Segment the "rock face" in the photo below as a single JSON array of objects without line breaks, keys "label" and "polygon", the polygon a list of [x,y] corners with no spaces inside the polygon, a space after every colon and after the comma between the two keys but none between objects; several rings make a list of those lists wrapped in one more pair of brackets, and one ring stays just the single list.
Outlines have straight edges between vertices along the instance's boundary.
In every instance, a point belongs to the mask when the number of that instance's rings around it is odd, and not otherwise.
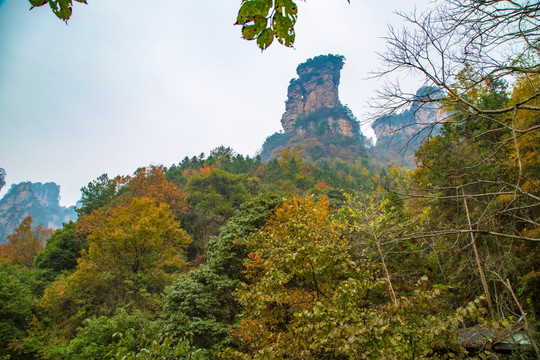
[{"label": "rock face", "polygon": [[74,206],[70,207],[64,207],[59,205],[60,191],[59,185],[51,182],[44,184],[40,183],[22,182],[24,183],[14,184],[0,201],[0,244],[7,241],[6,236],[14,232],[14,230],[26,216],[32,216],[34,225],[42,224],[46,228],[59,229],[63,223],[78,219]]},{"label": "rock face", "polygon": [[333,108],[341,105],[339,101],[338,88],[340,80],[340,72],[343,66],[343,58],[338,56],[326,56],[324,57],[317,57],[302,64],[297,68],[298,79],[292,79],[288,88],[288,98],[286,102],[286,109],[281,121],[284,131],[289,132],[294,130],[296,121],[299,117],[304,117],[322,108]]},{"label": "rock face", "polygon": [[[414,156],[414,151],[418,149],[423,140],[428,136],[434,136],[438,134],[440,128],[439,124],[442,122],[444,115],[437,105],[433,104],[424,104],[420,101],[414,101],[410,108],[399,114],[384,116],[376,120],[371,126],[374,131],[377,139],[376,145],[370,149],[370,154],[374,161],[382,165],[387,165],[391,163],[411,169],[416,167]],[[438,93],[438,89],[431,87],[422,87],[417,91],[416,96],[419,100],[427,96],[431,96]]]},{"label": "rock face", "polygon": [[281,120],[283,131],[268,137],[261,152],[261,158],[265,160],[276,158],[287,146],[302,152],[305,160],[314,161],[321,159],[329,160],[336,157],[349,160],[365,155],[365,138],[361,135],[358,122],[350,110],[340,102],[338,89],[340,81],[340,72],[344,63],[344,56],[334,55],[324,55],[310,59],[297,67],[298,78],[292,79],[288,88],[288,95],[284,113]]}]

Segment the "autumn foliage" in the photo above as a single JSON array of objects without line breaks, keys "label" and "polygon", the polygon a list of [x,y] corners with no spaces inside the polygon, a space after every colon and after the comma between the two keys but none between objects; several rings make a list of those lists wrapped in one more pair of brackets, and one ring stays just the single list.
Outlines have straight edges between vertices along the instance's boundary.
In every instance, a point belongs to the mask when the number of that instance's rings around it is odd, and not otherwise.
[{"label": "autumn foliage", "polygon": [[8,243],[0,245],[0,260],[10,262],[16,265],[20,265],[30,269],[34,267],[34,260],[39,253],[44,249],[46,239],[52,235],[53,230],[47,229],[41,224],[35,227],[32,227],[33,220],[29,215],[21,223],[18,228],[15,229],[15,233],[8,235]]}]

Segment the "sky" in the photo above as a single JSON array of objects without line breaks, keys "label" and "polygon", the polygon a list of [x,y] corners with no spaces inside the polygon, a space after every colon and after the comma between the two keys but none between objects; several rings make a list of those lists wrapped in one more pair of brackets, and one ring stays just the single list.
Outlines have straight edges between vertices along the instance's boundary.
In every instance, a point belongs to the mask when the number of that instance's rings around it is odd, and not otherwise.
[{"label": "sky", "polygon": [[[7,173],[3,196],[12,184],[25,181],[58,183],[61,187],[61,205],[73,205],[80,197],[80,189],[105,172],[110,176],[129,175],[141,166],[178,164],[184,157],[208,153],[220,145],[229,146],[240,154],[254,156],[261,147],[266,137],[282,129],[280,121],[284,111],[289,80],[296,77],[296,67],[309,58],[329,53],[343,55],[346,59],[339,90],[341,102],[348,105],[360,121],[365,120],[370,100],[383,85],[382,81],[368,78],[380,65],[377,53],[384,52],[388,23],[400,28],[402,21],[393,11],[410,12],[423,1],[403,0],[398,1],[338,0],[298,0],[299,12],[294,50],[276,43],[262,53],[255,43],[241,39],[241,27],[233,25],[241,2],[237,0],[205,0],[189,1],[167,0],[146,1],[138,0],[88,0],[88,5],[75,3],[72,17],[67,25],[55,17],[47,5],[29,11],[30,5],[26,0],[0,0],[0,165]],[[370,137],[369,127],[363,126],[364,133]]]}]

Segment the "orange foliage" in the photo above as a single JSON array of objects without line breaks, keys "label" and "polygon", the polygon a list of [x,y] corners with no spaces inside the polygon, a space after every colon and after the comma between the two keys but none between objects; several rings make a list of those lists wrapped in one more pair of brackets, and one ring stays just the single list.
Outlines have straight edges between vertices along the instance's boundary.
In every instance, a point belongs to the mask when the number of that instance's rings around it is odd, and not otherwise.
[{"label": "orange foliage", "polygon": [[35,258],[44,248],[46,239],[47,239],[52,235],[53,231],[52,229],[45,229],[42,224],[32,228],[33,219],[28,215],[21,223],[18,228],[15,229],[15,233],[7,236],[9,242],[0,246],[0,260],[24,266],[30,269],[34,267],[34,262]]},{"label": "orange foliage", "polygon": [[324,190],[328,188],[332,188],[333,187],[329,185],[323,180],[319,181],[314,187],[320,190]]},{"label": "orange foliage", "polygon": [[199,174],[203,175],[207,175],[211,173],[212,171],[216,169],[216,168],[213,164],[207,165],[209,164],[204,164],[199,170]]},{"label": "orange foliage", "polygon": [[258,251],[253,251],[255,252],[250,252],[247,256],[249,260],[245,264],[245,270],[241,271],[246,275],[247,280],[255,281],[261,277],[265,269],[265,265]]},{"label": "orange foliage", "polygon": [[171,212],[177,217],[188,211],[187,198],[186,194],[172,183],[165,178],[162,166],[151,166],[148,168],[144,167],[137,170],[133,177],[129,178],[127,186],[128,191],[127,196],[130,200],[121,202],[125,205],[130,202],[132,197],[143,198],[148,198],[153,200],[158,204],[164,203],[169,205]]}]

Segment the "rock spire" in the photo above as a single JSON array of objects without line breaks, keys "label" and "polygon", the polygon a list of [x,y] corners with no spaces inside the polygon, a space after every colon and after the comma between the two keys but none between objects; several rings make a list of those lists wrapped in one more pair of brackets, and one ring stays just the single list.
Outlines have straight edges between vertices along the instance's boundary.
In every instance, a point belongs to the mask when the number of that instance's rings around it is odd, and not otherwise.
[{"label": "rock spire", "polygon": [[344,57],[340,55],[321,55],[308,60],[297,67],[298,78],[292,79],[288,88],[288,94],[284,113],[281,120],[283,131],[268,137],[261,151],[261,159],[266,160],[278,157],[285,148],[289,147],[301,152],[306,161],[329,160],[337,158],[349,160],[365,155],[365,138],[361,135],[358,122],[350,110],[340,102],[338,89],[340,81],[340,72],[344,64]]}]

